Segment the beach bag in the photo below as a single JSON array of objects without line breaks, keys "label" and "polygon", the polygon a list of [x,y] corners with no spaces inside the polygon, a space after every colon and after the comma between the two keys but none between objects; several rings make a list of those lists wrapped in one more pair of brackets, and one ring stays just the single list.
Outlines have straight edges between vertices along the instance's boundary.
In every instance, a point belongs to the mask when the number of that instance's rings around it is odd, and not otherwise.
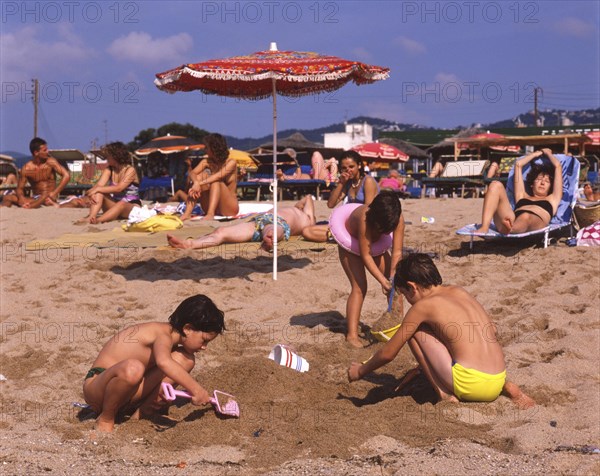
[{"label": "beach bag", "polygon": [[174,215],[168,215],[158,214],[143,221],[136,223],[123,225],[122,227],[125,231],[132,232],[148,232],[152,233],[160,231],[178,229],[183,227],[183,223],[181,219]]},{"label": "beach bag", "polygon": [[600,246],[600,221],[598,221],[593,224],[581,229],[577,234],[577,246]]}]

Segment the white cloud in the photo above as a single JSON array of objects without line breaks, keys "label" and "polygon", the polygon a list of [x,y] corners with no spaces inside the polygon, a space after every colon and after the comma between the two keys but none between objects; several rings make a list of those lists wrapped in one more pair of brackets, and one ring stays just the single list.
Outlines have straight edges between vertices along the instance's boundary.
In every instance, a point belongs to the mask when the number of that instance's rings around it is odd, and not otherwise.
[{"label": "white cloud", "polygon": [[10,33],[0,34],[0,56],[2,60],[2,81],[28,81],[34,76],[46,73],[48,75],[73,70],[75,66],[87,60],[92,54],[84,45],[82,40],[73,32],[71,25],[67,24],[58,24],[51,27],[54,31],[42,31],[42,27],[31,25]]},{"label": "white cloud", "polygon": [[401,123],[425,123],[427,117],[420,113],[406,106],[395,101],[376,100],[372,100],[367,102],[362,103],[360,110],[362,115],[380,118]]},{"label": "white cloud", "polygon": [[441,72],[436,74],[434,78],[436,82],[443,83],[462,83],[462,82],[459,77],[452,73],[449,73]]},{"label": "white cloud", "polygon": [[352,50],[352,53],[354,57],[361,61],[370,61],[372,57],[372,56],[365,47],[357,47]]},{"label": "white cloud", "polygon": [[595,31],[595,27],[592,23],[573,17],[566,17],[559,22],[556,27],[558,32],[564,35],[569,36],[574,36],[580,38],[588,37],[593,35]]},{"label": "white cloud", "polygon": [[[188,33],[182,33],[164,38],[153,38],[150,34],[143,32],[131,32],[128,36],[118,38],[112,42],[107,51],[115,58],[119,60],[148,64],[163,62],[167,59],[174,64],[185,61],[184,54],[190,50],[193,45],[193,39]],[[188,57],[187,61],[191,61]]]},{"label": "white cloud", "polygon": [[427,49],[425,45],[417,41],[403,36],[399,36],[401,37],[396,37],[393,41],[395,45],[399,46],[406,52],[410,54],[416,55],[426,53]]}]

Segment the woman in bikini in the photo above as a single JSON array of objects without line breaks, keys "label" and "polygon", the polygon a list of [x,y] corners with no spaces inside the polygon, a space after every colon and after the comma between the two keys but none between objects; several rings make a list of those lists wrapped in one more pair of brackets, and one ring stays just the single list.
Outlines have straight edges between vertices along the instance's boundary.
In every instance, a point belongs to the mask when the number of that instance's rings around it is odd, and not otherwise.
[{"label": "woman in bikini", "polygon": [[188,199],[186,203],[186,209],[181,218],[185,220],[191,218],[193,208],[198,201],[205,213],[204,219],[213,219],[216,214],[227,216],[233,216],[239,214],[239,205],[237,197],[237,162],[229,157],[229,152],[225,138],[219,134],[214,133],[206,136],[205,141],[208,158],[204,159],[189,174],[193,184],[188,191]]},{"label": "woman in bikini", "polygon": [[327,184],[335,182],[338,178],[338,161],[333,157],[327,160],[324,160],[323,155],[318,151],[314,151],[311,158],[312,169],[311,172],[311,178],[320,180],[324,180]]},{"label": "woman in bikini", "polygon": [[[375,179],[371,176],[365,173],[363,164],[359,154],[354,151],[345,151],[340,161],[340,171],[341,171],[337,185],[331,192],[327,204],[328,208],[335,208],[338,204],[346,199],[346,203],[358,203],[366,205],[370,204],[379,192],[379,187]],[[303,236],[307,241],[321,242],[325,242],[331,239],[328,225],[316,225],[303,229]]]},{"label": "woman in bikini", "polygon": [[[101,150],[101,154],[108,160],[108,167],[104,169],[97,183],[85,193],[91,200],[90,214],[76,223],[81,224],[88,223],[92,224],[108,222],[120,218],[127,218],[134,207],[142,205],[139,195],[139,179],[136,171],[131,162],[130,154],[123,142],[115,142],[106,145]],[[101,209],[103,214],[98,216]]]},{"label": "woman in bikini", "polygon": [[333,157],[325,161],[320,151],[314,151],[311,158],[312,168],[310,174],[303,173],[300,165],[296,158],[297,154],[295,150],[291,148],[285,148],[282,153],[288,154],[295,163],[296,167],[292,175],[285,175],[282,170],[277,170],[277,178],[282,181],[289,180],[308,180],[312,179],[325,181],[327,185],[336,181],[338,176],[338,161]]},{"label": "woman in bikini", "polygon": [[[492,219],[497,229],[501,234],[517,234],[542,229],[549,225],[551,219],[556,213],[562,197],[563,189],[562,170],[560,162],[554,156],[550,149],[546,148],[528,155],[517,161],[515,165],[514,180],[515,210],[511,207],[506,190],[501,182],[495,181],[491,183],[485,196],[482,215],[482,225],[477,231],[481,233],[488,233]],[[521,169],[533,160],[546,155],[552,164],[533,164],[525,180]],[[528,194],[529,189],[532,194]]]}]

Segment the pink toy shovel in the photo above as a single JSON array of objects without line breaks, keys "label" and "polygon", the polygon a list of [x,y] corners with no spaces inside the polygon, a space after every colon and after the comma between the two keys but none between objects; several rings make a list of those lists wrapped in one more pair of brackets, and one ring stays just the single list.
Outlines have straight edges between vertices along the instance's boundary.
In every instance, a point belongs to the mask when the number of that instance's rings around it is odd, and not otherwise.
[{"label": "pink toy shovel", "polygon": [[[240,412],[239,406],[232,395],[216,390],[215,389],[213,396],[210,401],[217,411],[218,413],[239,418]],[[191,398],[190,394],[181,390],[175,390],[171,384],[163,382],[161,385],[166,400],[171,401],[175,400],[177,396],[187,398]],[[219,399],[220,398],[224,400],[222,405]]]}]

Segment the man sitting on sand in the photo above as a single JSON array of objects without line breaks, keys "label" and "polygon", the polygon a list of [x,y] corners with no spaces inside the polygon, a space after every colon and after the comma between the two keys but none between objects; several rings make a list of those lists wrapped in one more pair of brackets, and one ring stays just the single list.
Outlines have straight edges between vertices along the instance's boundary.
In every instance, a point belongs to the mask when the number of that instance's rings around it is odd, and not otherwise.
[{"label": "man sitting on sand", "polygon": [[277,220],[274,220],[273,213],[260,213],[250,221],[230,226],[220,227],[211,233],[196,239],[181,240],[172,235],[167,235],[168,242],[172,247],[186,249],[200,249],[217,246],[226,243],[262,242],[261,248],[270,251],[273,247],[273,239],[274,229],[277,228],[277,241],[288,240],[290,236],[300,236],[304,228],[315,224],[314,202],[311,196],[306,196],[293,206],[283,207],[278,210]]},{"label": "man sitting on sand", "polygon": [[[394,285],[400,299],[404,296],[412,306],[405,316],[401,326],[391,339],[364,364],[352,363],[348,371],[349,382],[359,380],[369,373],[393,360],[403,346],[407,343],[425,375],[441,400],[491,402],[503,392],[521,408],[528,408],[535,405],[534,401],[526,395],[513,383],[506,381],[506,370],[503,352],[497,339],[495,326],[481,305],[463,288],[456,286],[442,286],[442,278],[430,257],[424,254],[412,254],[401,261],[394,278]],[[412,371],[401,386],[405,385],[416,373]]]},{"label": "man sitting on sand", "polygon": [[[30,143],[30,150],[34,159],[25,164],[21,171],[18,181],[15,195],[6,195],[2,201],[2,205],[11,207],[14,204],[20,207],[32,209],[41,207],[43,205],[55,205],[58,197],[61,192],[70,180],[70,173],[57,160],[49,155],[47,144],[42,138],[33,138]],[[31,184],[33,197],[26,197],[24,190],[28,182]],[[57,174],[62,177],[60,183],[56,186],[56,178]]]}]

